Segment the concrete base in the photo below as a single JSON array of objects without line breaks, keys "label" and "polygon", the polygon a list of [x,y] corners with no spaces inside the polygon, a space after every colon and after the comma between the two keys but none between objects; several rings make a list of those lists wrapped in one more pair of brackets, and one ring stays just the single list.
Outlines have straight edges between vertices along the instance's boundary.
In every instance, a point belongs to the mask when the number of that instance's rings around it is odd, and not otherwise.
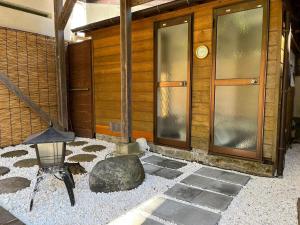
[{"label": "concrete base", "polygon": [[129,144],[121,143],[116,143],[116,151],[114,153],[115,156],[124,155],[134,155],[141,156],[145,153],[139,149],[139,144],[135,142],[136,143],[127,143]]}]

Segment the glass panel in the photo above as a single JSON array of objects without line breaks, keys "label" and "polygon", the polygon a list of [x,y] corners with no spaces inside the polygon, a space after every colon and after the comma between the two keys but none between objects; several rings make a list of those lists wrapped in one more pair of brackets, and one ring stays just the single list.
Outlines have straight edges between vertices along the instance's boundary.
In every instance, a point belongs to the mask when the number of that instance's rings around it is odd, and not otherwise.
[{"label": "glass panel", "polygon": [[246,150],[251,150],[255,151],[257,146],[258,112],[259,86],[216,86],[215,103],[215,110],[214,133],[214,144],[218,146],[243,149]]},{"label": "glass panel", "polygon": [[40,164],[41,162],[42,167],[57,165],[61,165],[62,164],[64,159],[63,155],[64,143],[62,142],[58,143],[48,143],[38,144],[37,146],[40,159]]},{"label": "glass panel", "polygon": [[183,81],[187,80],[188,56],[188,23],[162,28],[158,29],[158,46],[157,52],[158,50],[157,56],[158,68],[158,82],[167,81]]},{"label": "glass panel", "polygon": [[161,138],[170,139],[181,141],[186,141],[186,108],[187,100],[186,102],[187,94],[187,87],[163,87],[158,89],[157,102],[157,136]]},{"label": "glass panel", "polygon": [[217,28],[217,43],[216,66],[216,79],[231,79],[254,78],[258,78],[259,76],[261,56],[262,42],[263,9],[263,7],[220,16],[218,17]]}]

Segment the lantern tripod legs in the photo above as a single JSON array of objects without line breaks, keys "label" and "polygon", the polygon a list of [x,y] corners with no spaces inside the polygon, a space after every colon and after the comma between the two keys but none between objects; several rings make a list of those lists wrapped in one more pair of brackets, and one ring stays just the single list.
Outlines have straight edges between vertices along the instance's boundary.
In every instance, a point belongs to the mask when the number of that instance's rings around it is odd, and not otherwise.
[{"label": "lantern tripod legs", "polygon": [[41,171],[39,169],[37,176],[36,181],[32,195],[31,194],[30,208],[29,210],[31,211],[33,206],[34,198],[36,194],[37,190],[38,192],[38,187],[39,183],[43,180],[45,176],[43,175],[41,175]]},{"label": "lantern tripod legs", "polygon": [[61,172],[61,175],[67,189],[71,204],[71,206],[74,206],[75,202],[74,194],[73,189],[75,188],[75,184],[73,178],[71,174],[68,170],[63,170],[65,171]]}]

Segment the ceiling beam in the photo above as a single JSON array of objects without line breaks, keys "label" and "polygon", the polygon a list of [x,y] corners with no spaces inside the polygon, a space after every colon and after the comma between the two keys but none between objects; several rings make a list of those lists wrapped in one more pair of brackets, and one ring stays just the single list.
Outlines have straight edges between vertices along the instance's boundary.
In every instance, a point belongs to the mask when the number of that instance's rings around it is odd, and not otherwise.
[{"label": "ceiling beam", "polygon": [[64,30],[67,23],[69,19],[73,9],[77,1],[78,0],[66,0],[62,9],[59,15],[58,22],[58,29],[60,29]]},{"label": "ceiling beam", "polygon": [[[109,4],[119,4],[119,0],[79,0],[87,3],[94,3]],[[155,0],[132,0],[131,3],[131,7],[132,7],[143,4],[153,1]]]}]

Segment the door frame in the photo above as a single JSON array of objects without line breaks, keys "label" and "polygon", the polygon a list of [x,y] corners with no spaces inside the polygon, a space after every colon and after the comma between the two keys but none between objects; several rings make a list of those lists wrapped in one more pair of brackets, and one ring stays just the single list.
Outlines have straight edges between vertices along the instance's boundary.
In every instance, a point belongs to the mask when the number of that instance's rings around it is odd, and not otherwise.
[{"label": "door frame", "polygon": [[[154,46],[153,56],[154,62],[154,83],[153,87],[154,93],[154,99],[153,104],[154,114],[153,112],[154,118],[153,117],[154,124],[153,130],[154,132],[154,144],[167,146],[181,149],[186,150],[191,150],[191,113],[192,109],[191,100],[191,93],[192,87],[191,81],[192,77],[193,47],[193,14],[188,14],[183,16],[170,18],[165,20],[162,20],[154,22],[154,30],[153,34]],[[186,83],[187,93],[187,97],[186,102],[187,100],[186,111],[186,142],[178,141],[169,139],[157,138],[157,100],[158,78],[158,74],[157,67],[158,69],[157,54],[158,41],[157,39],[158,29],[164,27],[172,26],[180,24],[187,19],[187,21],[189,30],[188,35],[189,44],[188,54],[188,58],[187,79]],[[172,83],[178,83],[177,81]]]},{"label": "door frame", "polygon": [[[253,0],[251,1],[234,4],[224,7],[214,9],[213,28],[213,69],[211,83],[211,94],[210,98],[211,102],[210,111],[210,144],[209,153],[219,155],[228,155],[239,158],[244,158],[257,161],[262,161],[262,155],[264,128],[264,115],[265,93],[265,84],[267,72],[268,37],[269,25],[269,2],[266,0]],[[216,80],[216,67],[217,33],[217,17],[228,14],[247,10],[251,9],[255,9],[258,5],[262,5],[263,9],[262,40],[261,58],[260,67],[260,76],[257,78],[259,87],[258,108],[258,119],[257,142],[257,146],[256,151],[250,151],[234,148],[215,146],[214,143],[214,127],[215,105],[215,94],[216,86],[220,85],[225,86],[236,85],[240,86],[245,85],[250,85],[252,79],[231,79],[221,80],[223,79]],[[227,11],[230,7],[230,12]]]}]

